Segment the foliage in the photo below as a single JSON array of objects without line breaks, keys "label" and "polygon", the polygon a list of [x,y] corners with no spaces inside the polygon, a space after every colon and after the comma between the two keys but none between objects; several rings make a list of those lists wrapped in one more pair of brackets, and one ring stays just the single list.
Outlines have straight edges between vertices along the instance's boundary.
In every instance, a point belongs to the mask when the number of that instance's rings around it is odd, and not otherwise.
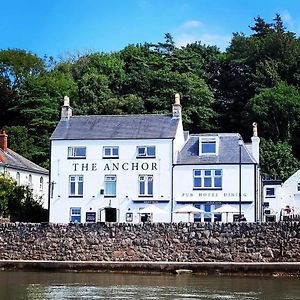
[{"label": "foliage", "polygon": [[260,152],[261,160],[260,162],[262,174],[264,176],[269,176],[273,178],[279,178],[284,181],[288,178],[299,169],[300,165],[298,160],[293,156],[291,146],[286,142],[273,142],[272,140],[268,140],[262,139],[261,143]]},{"label": "foliage", "polygon": [[[184,128],[193,132],[210,132],[214,131],[239,132],[247,141],[250,137],[252,121],[257,121],[261,137],[273,140],[275,145],[282,143],[290,146],[295,157],[300,158],[299,98],[300,80],[300,38],[286,29],[280,15],[276,15],[270,23],[258,16],[250,27],[252,34],[234,33],[228,48],[223,53],[215,46],[205,46],[199,41],[177,48],[171,33],[166,33],[163,40],[156,43],[147,43],[127,46],[120,51],[113,53],[87,53],[56,62],[51,58],[42,58],[24,50],[14,49],[0,50],[0,128],[5,128],[9,135],[9,146],[14,150],[44,167],[48,167],[48,152],[49,138],[59,120],[62,100],[66,94],[70,97],[75,114],[103,114],[170,113],[175,93],[180,92],[183,109]],[[267,153],[262,151],[262,162]]]},{"label": "foliage", "polygon": [[42,222],[47,220],[47,211],[42,208],[41,200],[33,196],[31,188],[28,186],[18,186],[16,182],[9,176],[5,174],[0,174],[0,216],[5,217],[9,217],[12,222],[18,221],[23,222]]}]

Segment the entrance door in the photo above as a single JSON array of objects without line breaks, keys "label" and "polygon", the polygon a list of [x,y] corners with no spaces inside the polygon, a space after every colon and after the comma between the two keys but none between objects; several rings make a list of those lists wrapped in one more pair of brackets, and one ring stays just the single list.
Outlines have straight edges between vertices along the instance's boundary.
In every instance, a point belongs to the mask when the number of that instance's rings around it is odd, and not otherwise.
[{"label": "entrance door", "polygon": [[105,208],[105,221],[108,222],[116,222],[117,220],[117,209],[115,208],[114,208],[109,207]]}]

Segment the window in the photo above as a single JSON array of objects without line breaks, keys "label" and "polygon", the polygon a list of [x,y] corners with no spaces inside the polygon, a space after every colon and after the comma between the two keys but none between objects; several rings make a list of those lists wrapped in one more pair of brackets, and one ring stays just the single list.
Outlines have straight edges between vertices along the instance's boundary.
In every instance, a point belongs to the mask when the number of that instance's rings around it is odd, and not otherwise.
[{"label": "window", "polygon": [[28,177],[28,182],[29,186],[32,186],[32,176],[30,173]]},{"label": "window", "polygon": [[86,158],[86,147],[68,147],[68,158]]},{"label": "window", "polygon": [[275,197],[275,188],[266,188],[266,197]]},{"label": "window", "polygon": [[119,147],[115,146],[106,146],[104,147],[103,148],[103,158],[118,158],[119,156]]},{"label": "window", "polygon": [[216,152],[216,141],[202,141],[201,146],[201,153],[204,154],[215,154]]},{"label": "window", "polygon": [[150,157],[155,157],[156,153],[156,149],[155,146],[138,146],[137,149],[137,156],[138,158],[145,157],[149,158]]},{"label": "window", "polygon": [[44,180],[43,177],[40,177],[40,181],[39,188],[41,192],[43,189],[44,184]]},{"label": "window", "polygon": [[209,170],[200,169],[196,169],[195,171],[194,169],[194,181],[193,186],[194,184],[194,189],[221,189],[222,187],[222,171],[221,169]]},{"label": "window", "polygon": [[81,208],[70,208],[70,222],[80,223],[81,221]]},{"label": "window", "polygon": [[116,195],[116,175],[106,175],[105,178],[105,196],[115,197]]},{"label": "window", "polygon": [[17,185],[20,185],[20,174],[18,171],[16,174],[16,179]]},{"label": "window", "polygon": [[82,197],[83,195],[83,175],[71,175],[69,178],[69,196],[72,197]]},{"label": "window", "polygon": [[139,196],[145,196],[152,197],[153,195],[153,175],[140,175],[139,178]]},{"label": "window", "polygon": [[300,183],[298,183],[297,186],[297,191],[300,191]]}]

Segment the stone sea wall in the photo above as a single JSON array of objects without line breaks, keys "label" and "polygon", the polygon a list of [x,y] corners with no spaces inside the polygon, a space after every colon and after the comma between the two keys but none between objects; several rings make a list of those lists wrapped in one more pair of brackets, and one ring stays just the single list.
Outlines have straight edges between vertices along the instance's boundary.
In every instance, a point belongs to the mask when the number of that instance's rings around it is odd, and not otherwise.
[{"label": "stone sea wall", "polygon": [[48,224],[32,224],[14,223],[0,224],[0,260],[43,260],[76,261],[120,261],[199,262],[300,262],[300,222],[281,222],[276,223],[181,223],[165,224],[161,223],[129,224],[72,224],[68,225]]}]

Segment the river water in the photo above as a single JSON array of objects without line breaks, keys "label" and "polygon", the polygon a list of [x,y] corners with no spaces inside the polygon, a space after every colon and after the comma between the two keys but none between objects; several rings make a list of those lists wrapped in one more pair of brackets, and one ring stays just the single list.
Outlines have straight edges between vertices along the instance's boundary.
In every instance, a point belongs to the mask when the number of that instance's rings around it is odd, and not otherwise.
[{"label": "river water", "polygon": [[300,279],[296,278],[252,277],[231,277],[188,275],[140,275],[108,273],[55,273],[33,272],[20,272],[0,271],[0,300],[37,299],[49,299],[53,300],[60,299],[146,299],[144,300],[165,299],[175,300],[184,299],[224,299],[228,300],[233,299],[281,299],[300,299]]}]

